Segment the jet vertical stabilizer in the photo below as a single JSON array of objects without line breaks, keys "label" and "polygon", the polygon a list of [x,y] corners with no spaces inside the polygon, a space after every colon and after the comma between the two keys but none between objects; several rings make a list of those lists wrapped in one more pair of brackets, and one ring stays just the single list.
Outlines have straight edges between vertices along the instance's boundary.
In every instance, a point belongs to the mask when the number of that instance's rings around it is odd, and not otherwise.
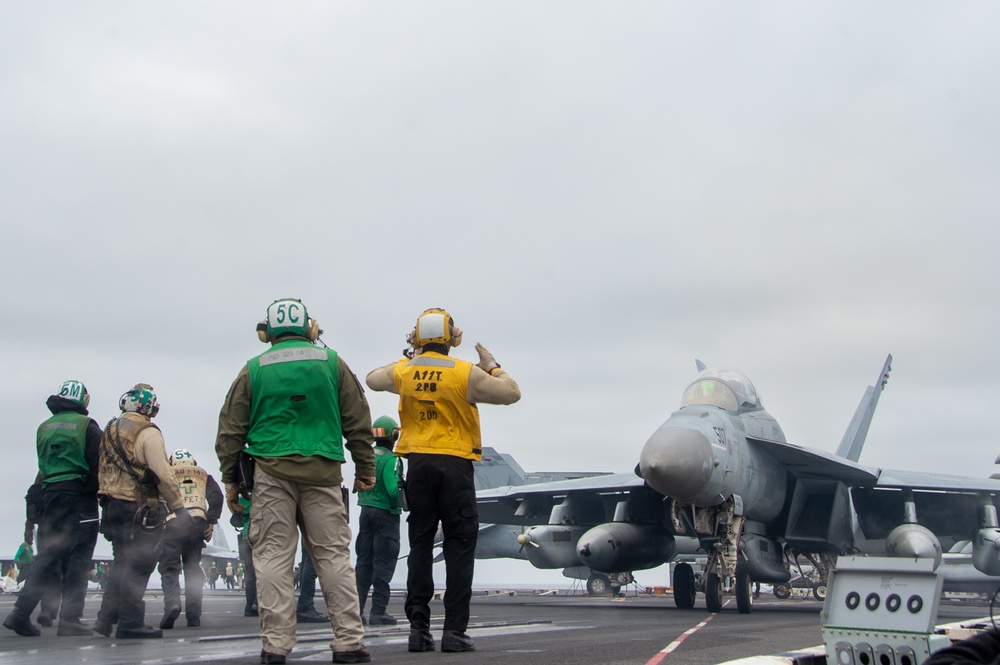
[{"label": "jet vertical stabilizer", "polygon": [[474,471],[475,487],[477,491],[507,486],[517,486],[526,483],[525,473],[520,465],[508,454],[500,453],[491,447],[483,447],[482,460],[474,463]]},{"label": "jet vertical stabilizer", "polygon": [[222,528],[213,529],[213,536],[210,544],[217,547],[221,550],[232,551],[224,531]]},{"label": "jet vertical stabilizer", "polygon": [[888,380],[891,369],[892,357],[891,353],[887,358],[875,386],[868,387],[852,419],[836,452],[837,456],[845,458],[853,462],[858,462],[862,451],[879,398]]}]

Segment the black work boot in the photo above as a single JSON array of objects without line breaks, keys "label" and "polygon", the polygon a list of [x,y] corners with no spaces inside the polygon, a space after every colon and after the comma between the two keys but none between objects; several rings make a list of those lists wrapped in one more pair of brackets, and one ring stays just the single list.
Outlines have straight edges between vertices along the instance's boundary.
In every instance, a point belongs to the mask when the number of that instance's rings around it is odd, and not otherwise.
[{"label": "black work boot", "polygon": [[57,636],[89,636],[94,633],[91,627],[81,622],[80,618],[76,618],[65,618],[60,620],[57,630]]},{"label": "black work boot", "polygon": [[175,621],[179,617],[181,610],[180,605],[173,605],[167,609],[159,625],[160,629],[173,629]]},{"label": "black work boot", "polygon": [[281,654],[273,653],[262,649],[260,656],[260,663],[263,665],[284,665],[286,662],[286,656]]},{"label": "black work boot", "polygon": [[466,652],[475,650],[475,645],[472,639],[464,632],[449,630],[444,630],[442,637],[442,641],[441,648],[442,652]]},{"label": "black work boot", "polygon": [[151,639],[162,638],[163,635],[162,630],[148,626],[141,626],[129,628],[123,628],[120,624],[115,634],[116,639]]},{"label": "black work boot", "polygon": [[398,622],[395,617],[384,612],[378,613],[373,611],[368,620],[368,625],[396,625]]},{"label": "black work boot", "polygon": [[2,625],[22,636],[33,637],[41,635],[40,629],[31,622],[30,616],[16,609],[7,616]]},{"label": "black work boot", "polygon": [[413,652],[417,652],[434,651],[435,647],[435,642],[428,628],[411,628],[408,640],[408,651]]},{"label": "black work boot", "polygon": [[297,621],[301,623],[326,623],[330,621],[329,616],[320,613],[314,608],[304,611],[297,611],[296,614]]},{"label": "black work boot", "polygon": [[39,612],[36,618],[37,623],[41,626],[46,627],[52,627],[53,623],[53,616],[52,616],[46,612]]},{"label": "black work boot", "polygon": [[110,637],[114,624],[109,621],[105,620],[98,616],[92,627],[94,632],[105,637]]}]

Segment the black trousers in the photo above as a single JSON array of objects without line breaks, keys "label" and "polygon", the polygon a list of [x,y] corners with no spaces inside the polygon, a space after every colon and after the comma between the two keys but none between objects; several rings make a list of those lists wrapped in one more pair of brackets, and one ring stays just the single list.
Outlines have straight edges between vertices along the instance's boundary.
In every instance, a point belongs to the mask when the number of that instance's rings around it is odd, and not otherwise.
[{"label": "black trousers", "polygon": [[256,575],[253,560],[252,547],[242,534],[238,534],[238,549],[244,569],[244,586],[246,602],[245,605],[245,610],[250,611],[253,605],[257,605],[257,590]]},{"label": "black trousers", "polygon": [[142,599],[150,577],[156,567],[163,544],[163,524],[153,532],[140,528],[135,522],[138,505],[134,502],[109,498],[103,503],[102,531],[110,536],[114,558],[110,569],[98,619],[111,624],[117,623],[120,628],[137,628],[145,626],[145,605]]},{"label": "black trousers", "polygon": [[179,577],[182,568],[184,576],[185,615],[188,620],[200,619],[202,611],[203,593],[205,574],[201,566],[202,552],[205,544],[202,536],[186,539],[165,539],[159,559],[159,570],[163,592],[165,611],[174,606],[181,607],[181,592]]},{"label": "black trousers", "polygon": [[479,526],[472,461],[453,456],[410,453],[408,457],[408,470],[406,491],[411,513],[407,519],[410,550],[408,557],[407,593],[405,603],[406,615],[412,628],[428,629],[430,621],[429,603],[434,594],[433,565],[433,548],[439,520],[444,534],[443,552],[446,565],[445,608],[444,630],[465,631],[468,627],[474,567],[474,558]]},{"label": "black trousers", "polygon": [[77,619],[82,616],[90,565],[98,534],[98,505],[96,496],[73,492],[49,490],[42,494],[38,539],[40,551],[32,567],[31,572],[15,604],[15,610],[30,615],[43,597],[50,595],[53,583],[61,578],[61,619]]},{"label": "black trousers", "polygon": [[374,588],[372,599],[372,614],[384,614],[390,597],[390,582],[393,576],[400,549],[400,517],[386,510],[370,506],[362,506],[356,543],[356,560],[355,569],[360,607],[363,612],[369,589]]}]

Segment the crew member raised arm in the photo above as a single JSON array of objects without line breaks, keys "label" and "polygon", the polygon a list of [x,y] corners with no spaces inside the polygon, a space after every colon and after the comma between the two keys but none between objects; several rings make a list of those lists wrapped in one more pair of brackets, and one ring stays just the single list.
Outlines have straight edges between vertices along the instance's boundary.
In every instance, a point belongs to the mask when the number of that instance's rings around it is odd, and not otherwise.
[{"label": "crew member raised arm", "polygon": [[399,394],[400,435],[395,454],[407,459],[406,497],[410,510],[408,525],[409,544],[407,590],[405,609],[410,625],[408,650],[417,652],[434,650],[435,643],[430,631],[430,601],[435,591],[432,568],[434,539],[440,522],[443,532],[443,551],[447,569],[444,628],[441,644],[442,652],[474,651],[474,642],[466,633],[469,620],[475,552],[479,526],[472,461],[481,460],[482,448],[478,403],[508,405],[520,399],[519,386],[480,343],[475,346],[481,360],[476,364],[449,356],[449,349],[460,345],[462,333],[447,310],[430,309],[421,314],[407,340],[414,351],[406,357],[373,370],[365,379],[370,388]]}]

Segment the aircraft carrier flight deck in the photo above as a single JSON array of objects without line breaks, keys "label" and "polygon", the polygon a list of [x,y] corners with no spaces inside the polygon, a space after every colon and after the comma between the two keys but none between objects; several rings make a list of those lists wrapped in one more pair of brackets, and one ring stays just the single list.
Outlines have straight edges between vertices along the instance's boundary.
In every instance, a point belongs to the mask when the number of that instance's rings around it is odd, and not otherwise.
[{"label": "aircraft carrier flight deck", "polygon": [[[709,614],[701,601],[691,610],[676,609],[670,596],[630,592],[623,597],[570,596],[564,591],[543,595],[534,590],[479,589],[473,599],[469,633],[476,641],[475,653],[407,652],[408,625],[402,620],[398,626],[368,627],[365,641],[375,663],[400,663],[428,665],[433,662],[476,664],[559,665],[573,663],[602,663],[711,665],[758,655],[770,655],[815,647],[822,644],[820,617],[823,604],[810,598],[781,600],[762,592],[751,615],[739,614],[732,600],[718,614]],[[194,663],[221,665],[258,663],[261,646],[256,618],[243,617],[243,595],[238,591],[206,590],[201,627],[187,628],[182,617],[162,640],[118,640],[100,637],[56,637],[54,628],[42,628],[41,638],[21,637],[8,630],[0,631],[0,664],[93,663],[103,665]],[[289,663],[331,662],[331,628],[324,624],[299,624],[297,645],[288,658]],[[971,600],[945,601],[941,604],[937,623],[942,624],[989,616],[989,603]],[[157,589],[146,592],[147,622],[156,626],[162,615],[162,596]],[[100,604],[100,593],[88,593],[83,621],[93,622]],[[431,604],[435,615],[431,630],[439,642],[443,607],[439,599]],[[403,618],[402,595],[393,594],[388,613]],[[0,595],[0,610],[5,616],[11,609],[16,595]],[[319,595],[316,608],[325,611]]]}]

